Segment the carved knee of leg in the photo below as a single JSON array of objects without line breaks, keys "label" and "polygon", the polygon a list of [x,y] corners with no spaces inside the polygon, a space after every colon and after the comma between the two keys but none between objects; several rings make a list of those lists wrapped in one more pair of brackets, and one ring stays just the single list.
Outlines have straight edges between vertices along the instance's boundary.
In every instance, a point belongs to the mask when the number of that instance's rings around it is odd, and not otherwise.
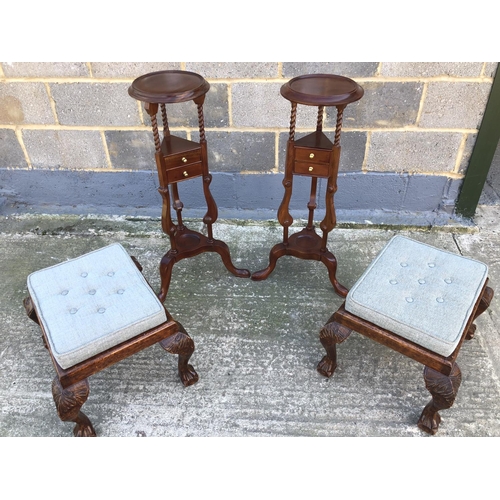
[{"label": "carved knee of leg", "polygon": [[76,419],[81,408],[88,398],[89,392],[89,387],[88,382],[86,379],[75,384],[67,388],[63,388],[60,383],[58,377],[55,377],[52,384],[52,389],[53,397],[59,417],[64,421],[71,421]]},{"label": "carved knee of leg", "polygon": [[350,335],[352,330],[351,330],[345,326],[340,324],[335,321],[331,321],[324,326],[320,331],[320,340],[324,346],[334,344],[339,344],[345,341]]}]

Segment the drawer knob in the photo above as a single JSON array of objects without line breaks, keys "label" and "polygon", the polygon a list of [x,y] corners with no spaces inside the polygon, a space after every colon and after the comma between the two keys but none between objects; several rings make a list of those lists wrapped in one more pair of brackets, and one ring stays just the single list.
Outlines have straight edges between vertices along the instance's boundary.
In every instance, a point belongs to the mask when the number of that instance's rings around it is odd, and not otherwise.
[{"label": "drawer knob", "polygon": [[189,175],[187,171],[184,171],[183,174],[184,177],[188,177]]},{"label": "drawer knob", "polygon": [[309,172],[312,172],[313,171],[313,167],[311,166],[308,168]]},{"label": "drawer knob", "polygon": [[182,161],[183,163],[187,163],[188,160],[184,157],[183,156]]},{"label": "drawer knob", "polygon": [[310,153],[309,158],[312,159],[313,159],[315,155],[313,154],[315,153]]}]

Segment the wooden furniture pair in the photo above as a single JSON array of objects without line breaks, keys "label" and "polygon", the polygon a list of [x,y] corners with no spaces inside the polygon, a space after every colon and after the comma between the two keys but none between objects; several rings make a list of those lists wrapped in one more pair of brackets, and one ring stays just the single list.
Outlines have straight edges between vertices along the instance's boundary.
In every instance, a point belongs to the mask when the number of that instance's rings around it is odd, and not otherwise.
[{"label": "wooden furniture pair", "polygon": [[134,257],[130,258],[121,244],[113,244],[82,256],[33,273],[28,278],[29,295],[24,301],[24,306],[29,317],[41,327],[44,345],[48,349],[56,374],[52,384],[52,393],[59,417],[63,421],[74,421],[75,425],[73,432],[75,436],[96,436],[91,420],[80,410],[89,395],[88,377],[156,343],[169,353],[178,355],[178,373],[184,386],[190,386],[198,381],[198,374],[188,362],[195,348],[193,341],[181,325],[172,318],[142,275],[142,268]]},{"label": "wooden furniture pair", "polygon": [[[155,149],[155,155],[160,184],[159,191],[163,199],[162,230],[170,236],[171,249],[165,254],[160,263],[161,289],[159,296],[161,302],[165,300],[170,283],[173,265],[182,259],[210,251],[219,253],[227,269],[237,277],[250,277],[249,270],[236,268],[231,261],[229,250],[225,243],[213,238],[212,225],[217,219],[217,207],[209,188],[212,178],[208,168],[207,147],[204,125],[203,107],[205,96],[211,86],[204,78],[195,73],[177,70],[147,73],[134,80],[128,91],[130,96],[144,103],[145,109],[151,119]],[[288,255],[303,259],[319,260],[327,266],[330,280],[336,293],[345,298],[348,290],[338,282],[336,276],[337,262],[335,256],[327,250],[328,233],[337,225],[333,198],[336,191],[340,154],[340,136],[344,110],[347,105],[360,99],[365,91],[351,79],[336,75],[322,74],[298,76],[281,87],[281,95],[291,102],[292,107],[284,181],[285,194],[278,211],[278,219],[283,228],[283,241],[271,249],[268,268],[252,274],[252,280],[264,280],[269,276],[281,256]],[[184,225],[181,214],[183,207],[178,191],[178,183],[196,177],[202,177],[204,194],[208,210],[203,220],[207,227],[208,237],[189,229]],[[192,101],[198,106],[199,143],[170,134],[166,104]],[[311,177],[311,188],[308,206],[309,214],[307,226],[299,233],[289,236],[288,231],[293,222],[289,209],[294,175]],[[316,131],[295,141],[295,129],[298,104],[318,107]],[[316,233],[313,221],[316,204],[318,181],[322,178],[326,179],[326,214],[320,225],[322,237]],[[335,107],[337,112],[334,143],[323,133],[323,118],[325,107]],[[160,108],[163,126],[163,139],[159,135],[157,115]],[[170,207],[172,197],[172,207],[177,215],[177,224],[172,223]]]},{"label": "wooden furniture pair", "polygon": [[461,380],[461,372],[456,360],[464,341],[473,338],[476,328],[474,320],[488,308],[495,292],[488,285],[488,267],[483,263],[441,250],[397,235],[390,241],[351,289],[342,305],[330,318],[320,332],[320,340],[327,353],[316,367],[320,374],[330,378],[337,367],[337,345],[345,341],[354,330],[424,365],[424,376],[425,384],[432,397],[419,418],[418,427],[429,434],[435,434],[441,421],[440,410],[448,409],[453,405]]},{"label": "wooden furniture pair", "polygon": [[[323,376],[331,377],[337,367],[337,346],[348,338],[353,329],[425,365],[424,380],[432,398],[422,412],[418,425],[425,433],[436,434],[441,420],[439,411],[452,406],[461,382],[461,373],[456,360],[464,339],[471,339],[475,332],[474,320],[488,308],[494,292],[488,285],[487,268],[483,263],[443,251],[397,235],[390,241],[349,292],[343,305],[333,315],[320,333],[320,340],[327,353],[316,367]],[[197,382],[199,376],[188,362],[194,350],[194,343],[181,325],[173,320],[142,275],[140,264],[128,255],[121,245],[113,244],[77,258],[33,273],[28,278],[29,295],[23,302],[29,317],[41,327],[43,341],[50,354],[56,373],[52,386],[53,397],[61,420],[75,422],[74,436],[96,436],[89,418],[80,410],[89,396],[89,376],[156,343],[170,353],[179,355],[178,370],[182,382],[186,387]]]},{"label": "wooden furniture pair", "polygon": [[[250,272],[245,269],[238,269],[232,263],[228,246],[223,241],[214,239],[212,226],[218,218],[218,209],[210,190],[212,178],[208,168],[207,145],[204,122],[203,106],[206,94],[211,86],[203,77],[195,73],[177,70],[169,70],[145,74],[134,80],[128,91],[130,96],[144,103],[144,107],[151,120],[155,149],[155,157],[159,180],[159,192],[163,199],[162,218],[162,229],[170,238],[171,249],[161,259],[160,268],[161,282],[160,301],[165,302],[171,278],[173,265],[183,259],[207,252],[217,252],[221,257],[226,268],[235,276],[245,278],[250,277]],[[207,205],[207,212],[203,219],[207,229],[207,236],[187,228],[182,221],[183,204],[179,198],[178,183],[196,177],[202,177],[204,195]],[[166,104],[187,102],[192,100],[197,106],[199,133],[199,143],[170,134]],[[158,128],[157,114],[160,108],[163,127],[163,137],[161,140]],[[173,223],[170,210],[171,198],[173,207],[177,216],[177,224]]]}]

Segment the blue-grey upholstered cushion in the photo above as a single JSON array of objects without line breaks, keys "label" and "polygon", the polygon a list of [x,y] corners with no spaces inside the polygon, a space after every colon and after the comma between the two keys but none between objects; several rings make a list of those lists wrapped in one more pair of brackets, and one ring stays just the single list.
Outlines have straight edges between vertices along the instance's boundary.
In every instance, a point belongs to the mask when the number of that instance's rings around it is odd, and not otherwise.
[{"label": "blue-grey upholstered cushion", "polygon": [[72,366],[152,328],[166,321],[165,309],[152,290],[123,247],[119,244],[113,244],[79,257],[33,273],[28,278],[28,289],[41,323],[47,336],[53,356],[62,368],[68,368]]},{"label": "blue-grey upholstered cushion", "polygon": [[455,350],[487,278],[488,268],[484,263],[447,252],[402,236],[395,236],[384,248],[348,293],[344,308],[351,313],[443,356],[448,356]]}]

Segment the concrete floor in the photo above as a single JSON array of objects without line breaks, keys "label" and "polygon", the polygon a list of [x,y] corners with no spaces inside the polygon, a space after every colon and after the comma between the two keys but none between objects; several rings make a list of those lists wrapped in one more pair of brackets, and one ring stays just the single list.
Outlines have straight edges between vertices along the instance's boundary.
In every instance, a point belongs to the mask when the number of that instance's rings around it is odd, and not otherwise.
[{"label": "concrete floor", "polygon": [[[327,380],[316,372],[316,365],[324,353],[318,338],[320,328],[343,300],[334,294],[324,266],[319,262],[283,257],[270,277],[261,283],[235,277],[226,271],[218,254],[208,253],[176,263],[166,305],[173,316],[184,325],[197,346],[191,361],[200,376],[198,384],[184,389],[177,376],[176,358],[155,345],[91,377],[89,398],[84,408],[99,436],[368,436],[428,437],[415,426],[421,412],[430,397],[424,385],[421,365],[354,332],[339,349],[339,366],[334,376]],[[0,220],[0,265],[2,280],[0,291],[0,436],[70,436],[73,425],[59,421],[50,391],[54,371],[36,325],[26,318],[21,300],[27,295],[26,278],[31,272],[118,241],[143,264],[145,276],[156,290],[159,286],[158,261],[170,246],[155,220],[66,216],[11,215]],[[329,247],[339,261],[337,277],[344,286],[351,287],[374,257],[396,232],[441,248],[481,260],[490,266],[490,284],[495,290],[500,282],[500,238],[499,207],[480,207],[475,226],[455,226],[429,229],[365,228],[337,228],[329,236]],[[478,319],[476,338],[463,346],[458,361],[464,376],[454,407],[444,411],[438,436],[500,436],[500,301],[495,297],[489,310]],[[254,272],[267,266],[269,249],[281,239],[281,227],[272,222],[246,223],[218,221],[214,227],[215,236],[229,244],[234,264]],[[200,230],[198,221],[187,225]]]}]

